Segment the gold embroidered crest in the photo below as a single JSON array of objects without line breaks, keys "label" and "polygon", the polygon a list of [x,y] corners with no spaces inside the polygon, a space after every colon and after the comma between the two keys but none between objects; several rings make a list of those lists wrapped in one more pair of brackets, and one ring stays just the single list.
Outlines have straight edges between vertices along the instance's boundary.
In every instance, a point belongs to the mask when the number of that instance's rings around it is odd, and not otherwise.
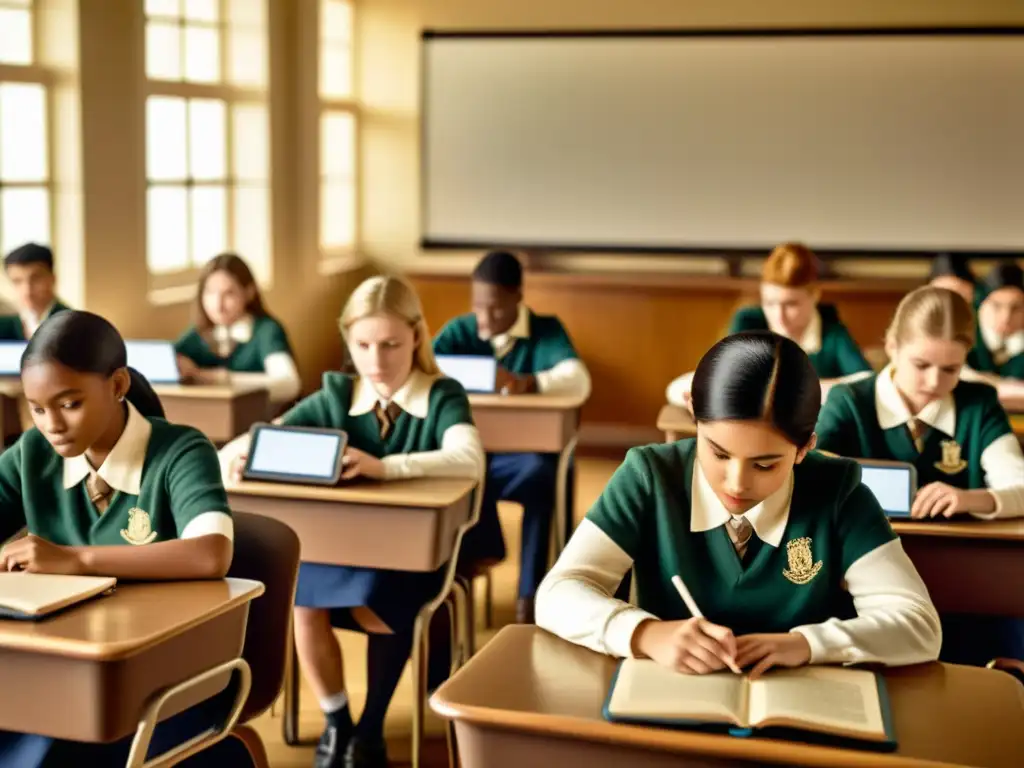
[{"label": "gold embroidered crest", "polygon": [[157,536],[157,532],[152,529],[149,514],[140,508],[129,509],[129,520],[127,529],[121,529],[120,534],[124,540],[134,545],[143,545],[151,543]]},{"label": "gold embroidered crest", "polygon": [[788,568],[783,569],[783,575],[794,584],[804,585],[811,581],[818,573],[822,566],[822,561],[814,562],[811,547],[811,537],[803,537],[787,542],[787,550]]},{"label": "gold embroidered crest", "polygon": [[942,458],[940,462],[935,462],[934,466],[939,470],[948,475],[955,475],[962,471],[967,466],[967,462],[961,459],[961,448],[955,440],[945,440],[941,442]]}]

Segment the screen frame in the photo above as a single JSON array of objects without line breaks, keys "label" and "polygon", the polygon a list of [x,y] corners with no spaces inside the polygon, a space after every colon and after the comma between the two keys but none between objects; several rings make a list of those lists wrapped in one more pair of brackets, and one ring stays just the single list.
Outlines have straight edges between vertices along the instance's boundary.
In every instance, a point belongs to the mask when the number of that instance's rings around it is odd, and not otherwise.
[{"label": "screen frame", "polygon": [[906,513],[892,512],[883,508],[883,511],[889,519],[908,520],[912,518],[910,513],[918,488],[918,479],[916,466],[910,463],[892,460],[868,459],[857,458],[856,462],[863,467],[881,469],[893,469],[908,470],[910,479],[909,486],[909,495]]},{"label": "screen frame", "polygon": [[[460,381],[460,382],[468,394],[497,394],[497,378],[498,362],[496,358],[486,355],[469,355],[447,354],[436,354],[435,359],[438,363],[438,367],[441,368],[440,360],[448,358],[476,359],[492,361],[494,365],[494,380],[491,385],[491,389],[471,389]],[[448,378],[454,378],[444,373],[442,368],[441,373]]]},{"label": "screen frame", "polygon": [[[273,482],[298,485],[336,486],[340,481],[343,468],[343,460],[348,444],[348,434],[344,430],[329,428],[288,426],[279,424],[257,423],[250,428],[250,445],[242,475],[243,480],[262,482]],[[266,472],[252,469],[252,464],[255,454],[255,450],[260,434],[267,430],[271,431],[327,435],[339,438],[339,447],[334,460],[334,465],[331,475],[327,477],[316,475],[301,475],[279,472]]]},{"label": "screen frame", "polygon": [[170,346],[174,363],[175,370],[177,374],[174,379],[156,378],[152,378],[143,371],[136,369],[139,373],[143,375],[150,384],[179,384],[183,382],[183,378],[181,372],[177,359],[177,352],[172,341],[159,339],[129,339],[125,341],[127,351],[128,345],[139,345],[152,346],[156,345],[165,346]]}]

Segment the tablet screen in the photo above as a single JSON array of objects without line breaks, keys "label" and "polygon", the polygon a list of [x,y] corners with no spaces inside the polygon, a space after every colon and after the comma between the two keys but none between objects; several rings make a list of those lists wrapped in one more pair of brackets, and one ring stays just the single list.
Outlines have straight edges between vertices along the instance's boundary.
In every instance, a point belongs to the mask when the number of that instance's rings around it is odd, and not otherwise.
[{"label": "tablet screen", "polygon": [[128,365],[141,373],[150,383],[178,383],[180,376],[173,344],[168,341],[136,341],[126,341],[127,357]]},{"label": "tablet screen", "polygon": [[329,479],[333,477],[337,463],[338,453],[342,448],[343,440],[341,435],[268,428],[261,428],[257,432],[248,469],[249,473],[295,476],[297,478],[314,478]]},{"label": "tablet screen", "polygon": [[910,513],[911,499],[911,473],[909,468],[901,467],[878,467],[862,466],[862,481],[874,493],[882,508],[889,516],[898,517],[908,517]]},{"label": "tablet screen", "polygon": [[438,355],[436,359],[440,369],[445,376],[459,381],[468,392],[491,393],[495,391],[497,368],[496,358],[485,356]]},{"label": "tablet screen", "polygon": [[23,342],[17,341],[10,341],[8,342],[0,342],[0,376],[19,376],[21,358],[27,346],[27,341]]}]

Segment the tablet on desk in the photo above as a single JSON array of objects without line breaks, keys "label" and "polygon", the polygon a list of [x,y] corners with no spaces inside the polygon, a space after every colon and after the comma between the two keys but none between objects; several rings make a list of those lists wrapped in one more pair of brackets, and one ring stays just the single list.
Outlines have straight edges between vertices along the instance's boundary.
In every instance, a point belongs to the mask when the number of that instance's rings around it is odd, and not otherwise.
[{"label": "tablet on desk", "polygon": [[342,471],[342,461],[347,443],[347,433],[340,430],[321,428],[292,427],[264,424],[256,424],[251,431],[251,442],[243,478],[251,480],[332,486],[338,484]]},{"label": "tablet on desk", "polygon": [[0,377],[16,377],[20,376],[20,369],[21,359],[28,343],[27,341],[4,341],[0,343]]},{"label": "tablet on desk", "polygon": [[127,353],[127,361],[128,365],[141,373],[151,384],[178,384],[181,378],[177,362],[177,356],[172,342],[164,340],[132,340],[125,342]]},{"label": "tablet on desk", "polygon": [[484,393],[488,394],[496,392],[497,372],[497,361],[494,357],[486,356],[437,355],[436,359],[438,366],[443,374],[448,377],[457,380],[469,393]]},{"label": "tablet on desk", "polygon": [[862,481],[873,493],[888,516],[894,518],[909,518],[913,502],[917,489],[917,480],[916,469],[911,463],[865,460],[858,460],[862,467]]}]

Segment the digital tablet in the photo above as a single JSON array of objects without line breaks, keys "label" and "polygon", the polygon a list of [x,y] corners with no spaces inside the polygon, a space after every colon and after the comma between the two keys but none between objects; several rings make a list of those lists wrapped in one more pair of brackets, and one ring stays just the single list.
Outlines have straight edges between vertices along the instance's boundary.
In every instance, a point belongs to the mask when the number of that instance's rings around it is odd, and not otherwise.
[{"label": "digital tablet", "polygon": [[913,502],[917,489],[916,467],[909,463],[889,461],[858,460],[862,467],[862,481],[873,493],[888,516],[894,518],[909,518]]},{"label": "digital tablet", "polygon": [[460,382],[467,392],[476,393],[492,393],[496,392],[497,370],[497,360],[491,356],[436,355],[437,365],[444,375]]},{"label": "digital tablet", "polygon": [[177,384],[180,380],[180,373],[177,362],[177,356],[172,342],[164,340],[131,340],[125,342],[127,353],[127,359],[128,365],[141,373],[151,384]]},{"label": "digital tablet", "polygon": [[243,474],[244,479],[300,484],[337,485],[342,472],[342,461],[347,443],[347,433],[340,430],[321,428],[293,427],[257,423],[250,431],[251,439],[247,462]]},{"label": "digital tablet", "polygon": [[20,367],[21,359],[28,343],[27,341],[2,341],[0,344],[0,377],[16,377],[20,376]]}]

